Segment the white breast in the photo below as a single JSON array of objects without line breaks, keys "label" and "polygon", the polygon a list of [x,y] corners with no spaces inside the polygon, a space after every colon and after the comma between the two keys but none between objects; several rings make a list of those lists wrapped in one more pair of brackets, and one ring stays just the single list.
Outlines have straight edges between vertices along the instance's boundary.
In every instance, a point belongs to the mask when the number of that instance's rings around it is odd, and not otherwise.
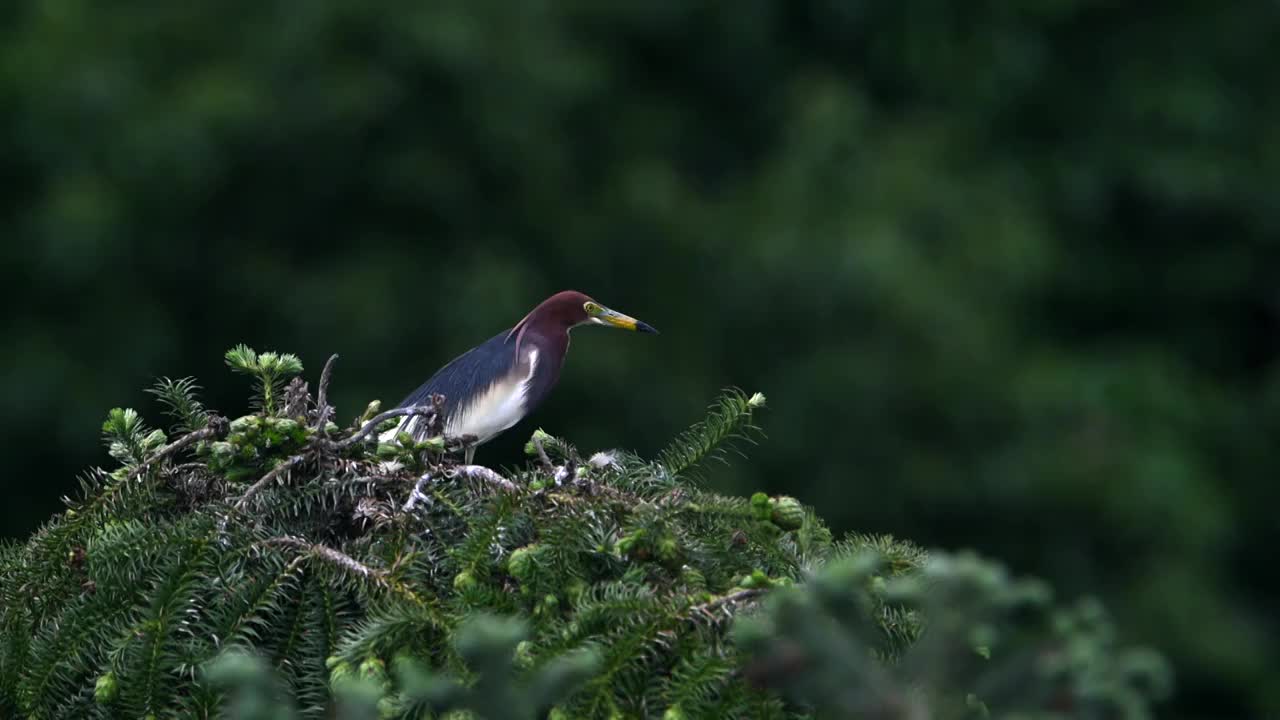
[{"label": "white breast", "polygon": [[518,423],[523,418],[524,402],[538,363],[538,350],[530,349],[527,355],[528,371],[521,376],[509,377],[496,383],[457,412],[446,425],[444,433],[448,436],[473,435],[478,438],[477,444],[483,443]]}]

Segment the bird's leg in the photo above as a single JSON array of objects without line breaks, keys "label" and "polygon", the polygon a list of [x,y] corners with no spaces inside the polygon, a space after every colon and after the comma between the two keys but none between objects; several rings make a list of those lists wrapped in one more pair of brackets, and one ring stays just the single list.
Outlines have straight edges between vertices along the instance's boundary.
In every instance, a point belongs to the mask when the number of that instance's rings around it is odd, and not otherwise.
[{"label": "bird's leg", "polygon": [[464,452],[465,464],[469,465],[473,464],[473,460],[476,448],[476,446],[472,444],[468,444],[465,448]]}]

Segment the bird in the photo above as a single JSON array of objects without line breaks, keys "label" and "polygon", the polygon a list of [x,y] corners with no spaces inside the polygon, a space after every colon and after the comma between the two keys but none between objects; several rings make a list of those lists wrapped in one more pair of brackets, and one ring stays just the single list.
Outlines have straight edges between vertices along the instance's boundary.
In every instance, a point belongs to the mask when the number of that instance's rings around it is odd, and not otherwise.
[{"label": "bird", "polygon": [[[397,408],[431,404],[433,395],[443,395],[443,432],[446,437],[472,436],[474,440],[465,445],[464,459],[469,466],[473,461],[476,448],[503,433],[531,414],[549,395],[559,379],[570,342],[569,335],[573,329],[586,325],[598,325],[642,333],[659,334],[651,325],[606,307],[585,294],[575,290],[565,290],[554,294],[539,304],[512,327],[503,330],[481,344],[456,357],[404,398]],[[428,431],[428,420],[422,416],[408,416],[381,437],[386,441],[403,431],[420,441]]]}]

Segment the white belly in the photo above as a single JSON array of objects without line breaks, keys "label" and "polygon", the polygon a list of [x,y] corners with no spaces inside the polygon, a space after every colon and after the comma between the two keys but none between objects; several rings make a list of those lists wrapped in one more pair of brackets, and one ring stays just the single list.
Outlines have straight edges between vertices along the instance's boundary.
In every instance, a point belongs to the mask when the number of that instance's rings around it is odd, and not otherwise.
[{"label": "white belly", "polygon": [[[518,423],[524,416],[524,401],[538,361],[538,350],[530,349],[527,356],[527,370],[523,374],[510,376],[495,383],[452,415],[445,425],[444,433],[448,438],[471,434],[477,438],[476,444],[482,444]],[[395,437],[397,432],[404,431],[414,435],[421,418],[413,417],[402,421],[398,427],[382,435],[383,442],[388,442]]]},{"label": "white belly", "polygon": [[538,351],[532,348],[528,353],[527,372],[522,375],[512,376],[496,383],[481,395],[475,398],[452,417],[445,426],[445,436],[473,435],[477,437],[477,444],[482,444],[518,423],[524,417],[524,401],[538,361]]}]

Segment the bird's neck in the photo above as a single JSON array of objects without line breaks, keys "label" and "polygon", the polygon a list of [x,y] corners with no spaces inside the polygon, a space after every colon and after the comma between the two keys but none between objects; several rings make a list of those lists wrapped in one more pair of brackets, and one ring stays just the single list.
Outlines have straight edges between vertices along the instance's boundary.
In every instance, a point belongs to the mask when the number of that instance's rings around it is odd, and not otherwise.
[{"label": "bird's neck", "polygon": [[567,329],[556,328],[550,329],[535,329],[527,327],[516,330],[517,352],[524,353],[530,348],[537,348],[542,358],[550,359],[555,358],[562,366],[564,357],[569,345],[569,334]]}]

